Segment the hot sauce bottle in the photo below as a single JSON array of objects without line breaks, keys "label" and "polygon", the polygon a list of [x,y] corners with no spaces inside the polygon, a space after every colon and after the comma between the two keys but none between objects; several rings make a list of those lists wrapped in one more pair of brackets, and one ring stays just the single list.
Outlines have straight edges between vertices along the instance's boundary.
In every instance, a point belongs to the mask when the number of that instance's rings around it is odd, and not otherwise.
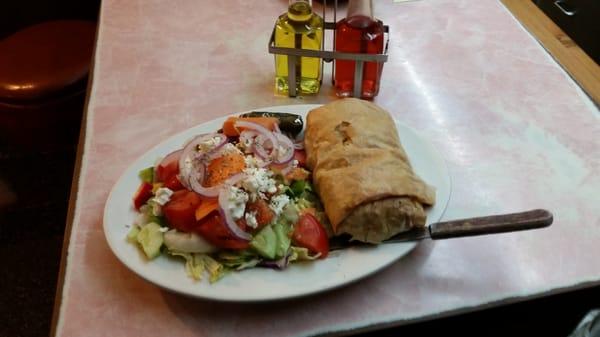
[{"label": "hot sauce bottle", "polygon": [[[348,9],[346,18],[341,20],[336,24],[335,41],[335,50],[340,52],[361,53],[379,54],[383,53],[384,37],[384,31],[383,22],[376,20],[373,16],[373,5],[371,0],[349,0],[348,5]],[[378,94],[383,63],[371,62],[365,62],[363,69],[362,83],[354,84],[355,61],[347,60],[336,60],[334,71],[334,83],[337,96],[344,97],[352,96],[354,91],[354,85],[358,85],[362,86],[361,93],[361,97],[366,98],[372,98]]]},{"label": "hot sauce bottle", "polygon": [[[277,47],[283,47],[316,50],[321,50],[323,35],[323,19],[312,11],[312,0],[289,0],[289,4],[288,11],[279,17],[276,23],[274,40]],[[290,85],[296,85],[297,92],[305,94],[314,94],[319,92],[321,81],[321,59],[313,57],[298,57],[295,65],[296,83],[292,84],[288,83],[288,56],[279,54],[275,56],[276,78],[276,92],[282,94],[287,94]]]}]

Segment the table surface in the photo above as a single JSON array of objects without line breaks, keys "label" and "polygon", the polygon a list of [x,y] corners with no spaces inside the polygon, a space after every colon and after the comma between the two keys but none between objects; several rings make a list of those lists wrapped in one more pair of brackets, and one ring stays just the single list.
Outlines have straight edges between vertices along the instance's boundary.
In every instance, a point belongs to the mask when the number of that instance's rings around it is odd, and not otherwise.
[{"label": "table surface", "polygon": [[409,255],[374,276],[334,291],[291,301],[243,305],[200,301],[166,292],[139,278],[117,260],[104,240],[102,214],[108,193],[125,168],[143,153],[166,138],[199,123],[237,111],[276,105],[329,102],[336,99],[328,79],[318,96],[291,98],[273,95],[273,56],[267,53],[267,42],[276,16],[285,10],[287,1],[252,2],[244,1],[199,2],[191,0],[173,2],[106,0],[102,4],[92,86],[87,110],[86,134],[60,304],[57,336],[99,336],[162,335],[287,336],[354,332],[480,309],[494,305],[597,284],[600,280],[600,213],[595,205],[600,204],[600,113],[592,102],[498,1],[439,0],[406,2],[376,1],[376,15],[390,26],[390,57],[384,68],[381,91],[375,102],[390,111],[394,117],[425,135],[446,158],[454,188],[444,219],[544,208],[554,211],[554,226],[543,230],[422,243]]}]

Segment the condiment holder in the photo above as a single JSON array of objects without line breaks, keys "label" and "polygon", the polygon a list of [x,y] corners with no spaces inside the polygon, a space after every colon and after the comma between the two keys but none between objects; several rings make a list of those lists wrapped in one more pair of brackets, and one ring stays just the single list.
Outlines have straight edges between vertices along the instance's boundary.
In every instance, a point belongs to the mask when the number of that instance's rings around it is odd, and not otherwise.
[{"label": "condiment holder", "polygon": [[[385,42],[383,54],[352,53],[329,50],[325,50],[325,43],[327,34],[324,34],[322,42],[321,50],[310,50],[298,48],[278,47],[275,46],[275,26],[273,29],[268,46],[269,54],[287,55],[288,75],[288,83],[296,83],[296,71],[295,66],[298,57],[313,57],[322,59],[325,62],[330,63],[334,60],[348,60],[355,61],[354,74],[354,78],[353,97],[361,97],[362,88],[363,70],[366,62],[386,63],[388,59],[389,29],[388,25],[383,25],[384,30]],[[337,19],[338,1],[334,0],[333,17],[333,22],[327,22],[326,17],[327,0],[322,0],[322,16],[324,23],[324,31],[331,31],[333,38],[333,42],[332,46],[335,46],[335,34]],[[297,97],[297,92],[296,85],[288,85],[288,97]],[[334,85],[334,71],[332,71],[331,81]],[[323,61],[321,64],[321,73],[323,73]]]}]

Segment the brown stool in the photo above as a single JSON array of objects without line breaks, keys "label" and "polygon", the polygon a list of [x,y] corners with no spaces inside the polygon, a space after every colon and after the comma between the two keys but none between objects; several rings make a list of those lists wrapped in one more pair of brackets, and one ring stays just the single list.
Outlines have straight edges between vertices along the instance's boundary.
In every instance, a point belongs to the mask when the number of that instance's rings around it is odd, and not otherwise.
[{"label": "brown stool", "polygon": [[34,147],[40,149],[51,147],[76,140],[86,91],[86,81],[91,62],[96,26],[94,22],[74,20],[44,22],[17,32],[0,41],[0,145]]}]

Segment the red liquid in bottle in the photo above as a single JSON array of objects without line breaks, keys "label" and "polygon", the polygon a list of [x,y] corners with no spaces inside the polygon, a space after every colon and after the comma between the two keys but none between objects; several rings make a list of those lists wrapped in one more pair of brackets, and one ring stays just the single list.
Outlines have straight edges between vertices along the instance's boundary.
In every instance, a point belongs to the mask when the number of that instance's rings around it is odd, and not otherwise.
[{"label": "red liquid in bottle", "polygon": [[[343,52],[379,54],[383,53],[383,48],[384,28],[381,22],[366,16],[359,15],[346,18],[338,22],[336,26],[336,33],[335,50]],[[355,61],[343,60],[335,60],[334,81],[336,90],[336,94],[341,97],[353,96]],[[379,88],[380,77],[382,71],[383,63],[371,62],[364,62],[361,97],[366,98],[371,98],[377,95]]]}]

